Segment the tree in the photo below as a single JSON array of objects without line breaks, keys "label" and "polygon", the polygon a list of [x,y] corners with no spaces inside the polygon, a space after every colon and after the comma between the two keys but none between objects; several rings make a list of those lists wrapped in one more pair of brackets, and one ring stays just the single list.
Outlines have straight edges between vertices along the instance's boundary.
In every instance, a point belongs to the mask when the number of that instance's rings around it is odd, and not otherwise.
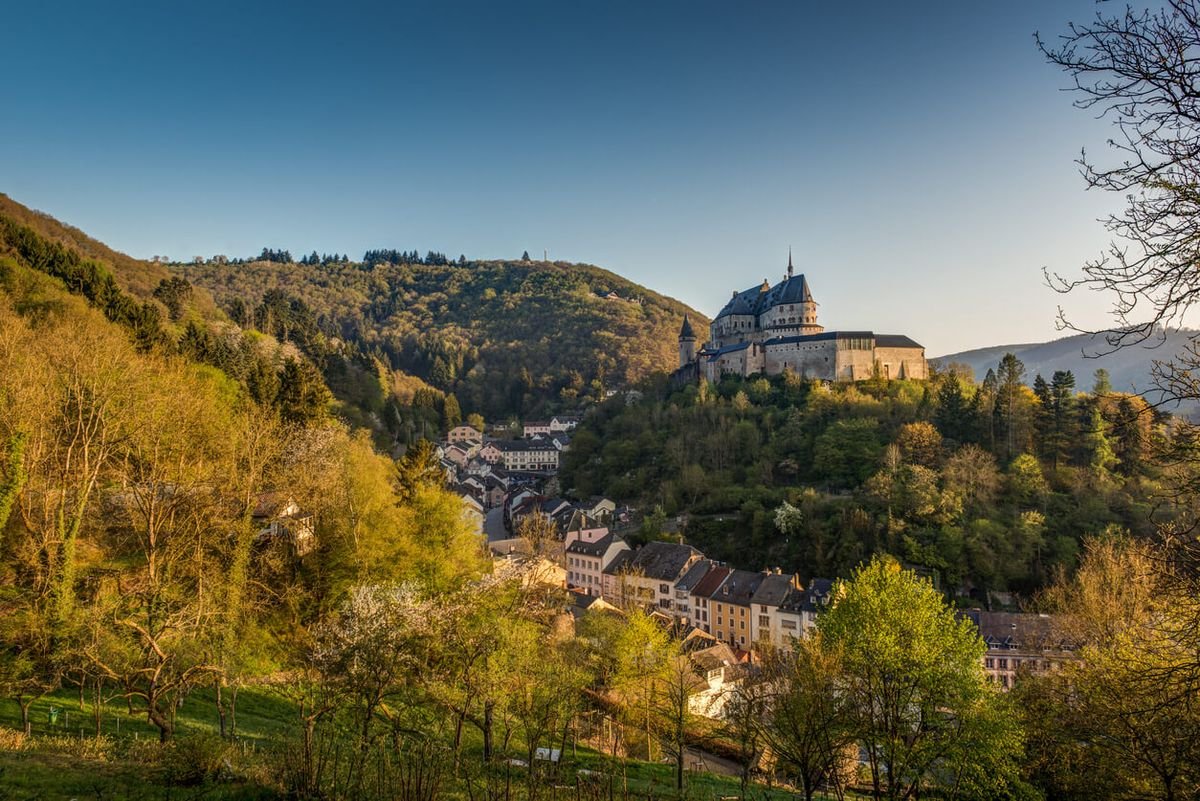
[{"label": "tree", "polygon": [[442,486],[445,482],[445,473],[441,466],[433,443],[428,440],[420,439],[408,448],[396,462],[396,477],[399,497],[403,500],[413,497],[420,488]]},{"label": "tree", "polygon": [[457,398],[452,392],[445,396],[443,403],[443,426],[444,430],[448,431],[458,426],[462,423],[462,412]]},{"label": "tree", "polygon": [[940,465],[942,457],[942,436],[931,423],[920,421],[902,425],[897,435],[896,442],[902,457],[906,462],[928,468],[936,468]]},{"label": "tree", "polygon": [[1009,460],[1028,449],[1032,419],[1033,400],[1032,393],[1023,383],[1026,372],[1024,364],[1012,353],[1006,353],[1000,362],[996,374],[996,393],[993,414],[997,443],[997,449],[1005,460]]},{"label": "tree", "polygon": [[[1200,277],[1194,269],[1200,257],[1200,198],[1194,190],[1200,166],[1200,104],[1192,55],[1200,45],[1200,4],[1194,0],[1172,0],[1160,8],[1137,10],[1130,6],[1108,13],[1101,11],[1089,23],[1072,24],[1055,40],[1036,39],[1046,59],[1072,77],[1077,107],[1111,120],[1118,132],[1107,144],[1115,157],[1113,165],[1101,165],[1084,152],[1079,161],[1087,187],[1118,193],[1125,201],[1124,209],[1107,217],[1106,226],[1116,239],[1103,257],[1085,264],[1081,280],[1056,279],[1061,291],[1083,288],[1104,291],[1114,297],[1116,326],[1105,334],[1109,345],[1114,348],[1149,338],[1180,317],[1194,303],[1200,290]],[[1169,379],[1177,371],[1169,364],[1163,376]]]},{"label": "tree", "polygon": [[841,652],[826,645],[819,633],[811,637],[795,641],[792,649],[769,652],[764,660],[762,681],[767,688],[767,710],[759,722],[765,739],[787,773],[798,778],[806,801],[811,801],[819,787],[830,787],[841,798],[847,783],[846,768],[846,751],[854,747],[855,737],[848,705],[850,698],[843,692]]},{"label": "tree", "polygon": [[169,317],[173,321],[178,321],[182,316],[185,306],[191,299],[193,292],[192,285],[184,278],[176,276],[161,280],[153,293],[154,297],[162,302],[167,308]]},{"label": "tree", "polygon": [[326,415],[328,405],[332,397],[319,371],[307,360],[291,358],[286,361],[279,376],[279,387],[277,401],[281,416],[285,421],[302,424],[314,421]]},{"label": "tree", "polygon": [[931,585],[890,559],[877,557],[837,588],[830,609],[818,619],[818,630],[825,644],[841,653],[841,683],[852,733],[866,750],[874,798],[902,799],[917,796],[925,786],[935,786],[948,797],[960,796],[960,777],[973,772],[976,765],[991,766],[992,798],[1020,782],[1015,766],[1020,750],[1020,737],[1011,718],[993,714],[997,690],[987,682],[980,663],[985,649],[971,621],[957,617]]},{"label": "tree", "polygon": [[1056,613],[1056,640],[1071,644],[1074,655],[1056,670],[1028,679],[1018,690],[1031,735],[1034,773],[1056,797],[1132,797],[1169,800],[1193,798],[1200,783],[1200,711],[1195,703],[1194,638],[1190,621],[1198,602],[1171,579],[1169,564],[1151,546],[1122,538],[1089,541],[1078,571],[1073,578],[1063,577],[1042,599],[1043,608]]}]

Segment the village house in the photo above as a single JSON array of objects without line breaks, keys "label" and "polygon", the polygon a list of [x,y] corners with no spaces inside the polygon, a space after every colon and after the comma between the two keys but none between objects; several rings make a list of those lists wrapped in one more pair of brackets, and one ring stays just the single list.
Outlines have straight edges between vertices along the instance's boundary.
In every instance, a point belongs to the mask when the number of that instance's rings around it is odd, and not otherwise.
[{"label": "village house", "polygon": [[708,633],[713,633],[712,625],[713,621],[711,601],[713,595],[733,570],[725,566],[712,566],[690,592],[689,604],[690,616],[689,622],[694,626]]},{"label": "village house", "polygon": [[619,554],[630,550],[628,543],[620,536],[609,532],[606,528],[578,531],[568,531],[565,542],[565,553],[568,588],[576,589],[589,595],[599,596],[603,594],[604,569],[610,566]]},{"label": "village house", "polygon": [[752,609],[751,620],[751,642],[768,644],[779,647],[786,646],[789,639],[801,637],[804,631],[803,620],[803,598],[799,577],[795,575],[784,575],[776,571],[765,576],[750,600]]},{"label": "village house", "polygon": [[708,573],[713,566],[713,562],[707,559],[701,559],[692,565],[689,570],[674,584],[673,611],[677,619],[691,626],[696,626],[692,621],[691,606],[692,592],[695,587]]},{"label": "village house", "polygon": [[717,639],[747,651],[753,642],[753,625],[751,613],[752,598],[765,578],[763,573],[738,569],[732,571],[710,597],[710,631]]},{"label": "village house", "polygon": [[498,444],[499,440],[493,440],[484,444],[480,450],[478,456],[488,464],[495,465],[503,461],[503,453]]},{"label": "village house", "polygon": [[492,449],[499,454],[499,461],[503,462],[504,469],[509,471],[554,472],[559,468],[560,450],[550,441],[528,440],[498,440],[488,443],[481,451],[481,455],[489,461],[493,461],[486,454]]},{"label": "village house", "polygon": [[484,530],[485,515],[484,508],[481,502],[471,494],[464,493],[459,495],[461,501],[463,505],[463,513],[465,518],[471,526],[473,531],[482,534]]},{"label": "village house", "polygon": [[619,605],[637,604],[647,609],[655,609],[669,613],[674,609],[674,586],[695,562],[703,558],[703,554],[693,547],[679,543],[651,542],[637,551],[626,565],[620,586],[621,599]]},{"label": "village house", "polygon": [[550,435],[552,432],[550,421],[530,421],[523,424],[523,437],[529,439],[539,435]]},{"label": "village house", "polygon": [[450,429],[447,435],[447,439],[450,443],[471,442],[483,442],[483,433],[469,425],[461,425]]},{"label": "village house", "polygon": [[550,434],[567,432],[575,429],[579,423],[579,418],[575,416],[561,415],[550,418],[548,425]]},{"label": "village house", "polygon": [[1021,675],[1044,673],[1054,669],[1073,656],[1071,649],[1056,632],[1052,616],[1039,614],[999,612],[971,609],[959,614],[975,623],[987,648],[983,660],[984,669],[990,680],[1009,690]]},{"label": "village house", "polygon": [[258,495],[255,506],[251,515],[252,521],[258,528],[257,540],[269,544],[284,543],[298,559],[306,555],[316,546],[314,515],[303,512],[293,497],[281,492],[266,492]]},{"label": "village house", "polygon": [[728,701],[741,680],[744,670],[733,651],[727,644],[718,642],[710,646],[681,656],[680,660],[685,660],[691,672],[696,678],[689,687],[688,708],[692,714],[719,720],[724,718]]}]

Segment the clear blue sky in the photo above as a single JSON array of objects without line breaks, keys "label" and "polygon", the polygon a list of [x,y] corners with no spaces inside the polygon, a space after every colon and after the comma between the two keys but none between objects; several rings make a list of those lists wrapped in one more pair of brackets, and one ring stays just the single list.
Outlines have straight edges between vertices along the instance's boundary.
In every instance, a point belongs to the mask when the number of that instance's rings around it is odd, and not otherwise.
[{"label": "clear blue sky", "polygon": [[[0,190],[136,256],[250,255],[266,247],[360,254],[369,247],[433,249],[480,258],[518,257],[522,251],[602,265],[713,315],[732,292],[783,274],[789,244],[814,291],[826,326],[910,334],[934,355],[971,347],[1051,338],[1058,297],[1042,285],[1041,267],[1073,272],[1107,242],[1097,218],[1119,199],[1085,192],[1072,159],[1103,149],[1110,127],[1071,107],[1066,77],[1042,61],[1031,39],[1096,13],[1088,0],[873,3],[650,1],[622,2],[136,3],[21,3],[5,12],[3,115],[0,119]],[[1085,323],[1104,324],[1105,301],[1091,296],[1067,298],[1067,308]]]}]

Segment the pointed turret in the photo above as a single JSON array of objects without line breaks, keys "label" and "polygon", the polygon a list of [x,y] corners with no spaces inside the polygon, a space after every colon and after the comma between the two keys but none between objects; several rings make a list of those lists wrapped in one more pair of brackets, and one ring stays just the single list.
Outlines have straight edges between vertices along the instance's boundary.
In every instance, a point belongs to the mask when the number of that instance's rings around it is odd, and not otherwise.
[{"label": "pointed turret", "polygon": [[679,339],[682,341],[686,339],[694,340],[697,339],[691,324],[689,315],[685,313],[680,332]]},{"label": "pointed turret", "polygon": [[696,357],[696,336],[690,322],[689,316],[685,313],[679,336],[680,368],[684,367],[693,362]]},{"label": "pointed turret", "polygon": [[789,279],[793,277],[794,271],[792,255],[792,251],[789,246],[789,252],[787,270],[787,276]]}]

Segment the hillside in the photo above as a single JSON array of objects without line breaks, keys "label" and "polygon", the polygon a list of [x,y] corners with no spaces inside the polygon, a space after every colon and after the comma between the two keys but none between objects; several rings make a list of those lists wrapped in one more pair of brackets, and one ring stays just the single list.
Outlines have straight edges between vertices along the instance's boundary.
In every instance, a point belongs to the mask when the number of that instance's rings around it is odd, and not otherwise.
[{"label": "hillside", "polygon": [[282,310],[298,308],[313,319],[330,348],[348,342],[358,364],[375,362],[375,368],[403,403],[414,376],[441,393],[453,393],[464,413],[479,412],[490,420],[547,413],[603,398],[606,391],[677,366],[677,335],[685,312],[700,326],[708,322],[695,310],[598,267],[560,262],[464,261],[446,264],[338,262],[303,264],[262,261],[243,265],[195,265],[180,268],[190,282],[210,290],[219,305],[237,321],[288,338],[290,332],[276,328],[265,297]]},{"label": "hillside", "polygon": [[958,363],[969,365],[974,372],[976,380],[982,380],[989,368],[994,368],[1003,354],[1011,352],[1025,364],[1028,381],[1040,374],[1048,380],[1055,370],[1071,370],[1083,388],[1090,385],[1090,378],[1096,370],[1102,368],[1108,371],[1113,388],[1118,391],[1153,395],[1154,384],[1151,373],[1154,361],[1169,359],[1181,350],[1198,332],[1186,329],[1177,329],[1169,332],[1165,338],[1153,338],[1143,345],[1127,347],[1111,353],[1102,336],[1082,334],[1041,343],[1013,344],[970,350],[938,357],[935,361],[943,365]]},{"label": "hillside", "polygon": [[[46,240],[65,246],[85,258],[102,263],[112,275],[120,288],[139,300],[154,303],[154,291],[162,281],[170,278],[172,274],[166,265],[134,258],[111,248],[80,230],[58,220],[46,213],[28,208],[0,192],[0,218],[30,229]],[[194,292],[190,302],[192,308],[204,317],[211,318],[217,314],[211,299],[205,291]]]},{"label": "hillside", "polygon": [[677,517],[687,541],[711,557],[751,571],[774,565],[804,577],[844,575],[873,553],[886,552],[936,575],[942,589],[985,600],[987,591],[1036,592],[1059,567],[1071,569],[1086,538],[1114,528],[1145,536],[1175,511],[1155,498],[1160,472],[1150,448],[1167,430],[1139,396],[1113,392],[1100,396],[1064,389],[1044,401],[1023,385],[1020,369],[1008,372],[994,389],[947,373],[928,381],[872,381],[829,385],[788,376],[723,378],[720,383],[648,391],[636,404],[609,402],[585,419],[576,431],[560,474],[563,488],[580,498],[601,494],[645,511],[642,537],[668,536],[667,517]]}]

